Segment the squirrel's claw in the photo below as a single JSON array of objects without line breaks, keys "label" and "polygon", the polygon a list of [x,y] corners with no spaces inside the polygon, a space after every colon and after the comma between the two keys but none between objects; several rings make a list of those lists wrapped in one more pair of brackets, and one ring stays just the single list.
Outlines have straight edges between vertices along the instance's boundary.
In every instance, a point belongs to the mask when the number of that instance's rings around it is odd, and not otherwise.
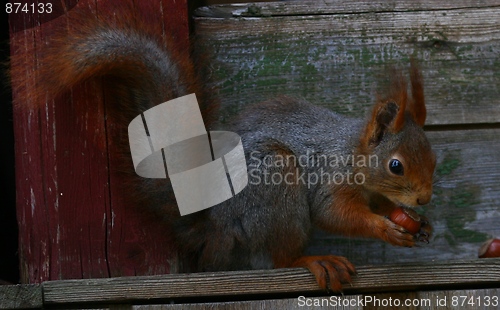
[{"label": "squirrel's claw", "polygon": [[424,231],[420,231],[417,235],[417,238],[419,242],[423,242],[424,243],[429,244],[429,242],[430,234],[428,232]]},{"label": "squirrel's claw", "polygon": [[335,292],[342,292],[342,283],[351,283],[351,275],[357,274],[355,268],[345,257],[329,255],[326,256],[307,256],[299,258],[293,263],[291,267],[306,267],[314,275],[318,284],[323,290]]},{"label": "squirrel's claw", "polygon": [[426,234],[422,234],[418,236],[418,241],[421,242],[428,244],[429,244],[428,236]]},{"label": "squirrel's claw", "polygon": [[421,216],[421,227],[419,232],[417,235],[418,242],[419,241],[428,244],[429,244],[429,240],[432,234],[433,227],[425,216]]}]

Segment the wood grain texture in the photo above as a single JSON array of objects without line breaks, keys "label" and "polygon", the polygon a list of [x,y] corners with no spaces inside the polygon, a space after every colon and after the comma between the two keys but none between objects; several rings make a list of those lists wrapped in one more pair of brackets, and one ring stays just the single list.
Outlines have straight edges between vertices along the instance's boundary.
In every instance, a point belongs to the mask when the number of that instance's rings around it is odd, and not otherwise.
[{"label": "wood grain texture", "polygon": [[317,232],[307,251],[311,255],[319,255],[332,254],[345,256],[356,264],[373,264],[454,259],[469,259],[477,257],[480,244],[491,237],[500,237],[500,208],[500,193],[498,185],[500,181],[500,129],[480,129],[476,130],[464,130],[427,132],[438,159],[438,164],[435,179],[434,192],[431,204],[418,210],[427,216],[434,227],[434,235],[429,244],[414,248],[404,248],[394,247],[381,241],[340,237]]},{"label": "wood grain texture", "polygon": [[[257,295],[261,298],[275,294],[288,294],[297,296],[307,293],[320,293],[314,278],[306,269],[275,269],[264,271],[247,271],[208,273],[180,274],[160,276],[101,279],[52,281],[43,284],[45,304],[50,305],[92,302],[102,303],[109,302],[134,302],[147,300],[150,304],[155,300],[171,300],[209,297],[213,299],[217,297],[222,299],[242,295],[247,297]],[[376,266],[364,266],[358,268],[358,275],[353,279],[352,286],[346,285],[343,291],[348,294],[363,292],[414,290],[425,289],[450,288],[455,285],[472,287],[481,285],[500,286],[500,259],[482,259],[472,260]]]},{"label": "wood grain texture", "polygon": [[[100,85],[90,83],[77,86],[55,100],[46,102],[45,108],[35,111],[27,111],[18,105],[22,94],[14,93],[14,112],[15,134],[17,207],[20,241],[21,282],[26,283],[39,283],[46,280],[76,278],[92,278],[129,275],[148,275],[168,272],[171,252],[168,246],[169,239],[160,223],[145,220],[139,210],[129,207],[130,202],[124,201],[119,179],[114,174],[116,162],[111,156],[115,144],[108,138],[115,133],[114,124],[96,116],[105,114],[107,108],[104,93]],[[34,91],[35,65],[38,60],[38,54],[46,43],[51,41],[55,32],[68,26],[64,18],[45,20],[37,14],[29,15],[23,13],[24,18],[14,17],[10,20],[11,30],[11,54],[22,53],[25,58],[24,87],[19,88],[26,92]],[[173,35],[173,40],[179,44],[186,44],[188,32],[186,0],[133,1],[136,14],[145,14],[157,20],[160,35]],[[124,5],[123,1],[103,1],[84,0],[68,2],[73,10],[87,8],[101,18],[112,18],[102,15],[115,5]]]},{"label": "wood grain texture", "polygon": [[418,292],[418,299],[430,302],[430,306],[422,306],[418,309],[426,310],[435,309],[438,307],[444,307],[438,309],[449,309],[472,310],[477,310],[500,309],[500,291],[499,287],[494,289],[470,290],[450,290],[438,291]]},{"label": "wood grain texture", "polygon": [[[133,310],[162,310],[160,309],[183,310],[220,309],[227,310],[246,309],[250,310],[267,309],[289,309],[293,310],[300,309],[344,309],[348,310],[365,309],[406,309],[410,310],[451,309],[477,310],[496,309],[500,309],[500,303],[497,301],[500,295],[500,289],[479,289],[475,290],[431,291],[405,292],[374,294],[334,296],[325,296],[309,297],[299,300],[298,298],[290,299],[276,299],[256,301],[227,302],[194,304],[163,304],[134,306]],[[340,302],[337,298],[341,298]]]},{"label": "wood grain texture", "polygon": [[[330,296],[320,296],[322,297],[311,298],[300,300],[298,298],[290,299],[277,299],[250,301],[228,302],[207,303],[197,304],[180,304],[148,305],[134,306],[133,310],[197,310],[208,309],[231,310],[253,310],[276,309],[298,310],[301,309],[331,309],[336,306],[338,296],[335,296],[333,301]],[[347,295],[339,297],[348,301],[345,302],[352,304],[341,308],[347,310],[360,310],[364,308],[361,306],[356,306],[358,297],[358,295]]]},{"label": "wood grain texture", "polygon": [[348,14],[355,14],[392,11],[398,12],[421,11],[436,11],[454,9],[469,9],[500,6],[498,2],[494,0],[482,1],[469,0],[465,1],[443,2],[438,2],[430,0],[418,1],[405,0],[396,2],[384,1],[355,1],[345,2],[337,0],[326,0],[313,2],[304,1],[289,3],[283,2],[261,3],[257,4],[253,3],[244,3],[232,5],[214,5],[200,8],[194,13],[198,16],[218,18],[241,17],[269,17],[299,15],[325,15]]},{"label": "wood grain texture", "polygon": [[0,287],[0,309],[29,309],[42,308],[43,303],[42,294],[42,289],[40,285],[4,285]]},{"label": "wood grain texture", "polygon": [[500,5],[490,2],[453,1],[447,4],[425,1],[413,5],[408,2],[389,3],[362,1],[348,4],[332,1],[324,5],[300,3],[221,6],[215,9],[241,12],[247,9],[253,12],[272,12],[271,16],[213,18],[209,17],[197,17],[196,28],[198,35],[210,43],[205,48],[212,49],[215,55],[214,74],[223,102],[225,119],[238,112],[247,104],[264,100],[281,93],[302,97],[312,102],[346,114],[357,116],[365,115],[375,100],[376,84],[387,77],[386,68],[391,62],[407,67],[409,55],[413,56],[420,61],[423,73],[429,114],[427,124],[461,124],[498,122],[500,113],[499,94],[500,79],[499,75],[500,27],[496,19],[500,12]]},{"label": "wood grain texture", "polygon": [[[419,59],[423,71],[429,123],[435,130],[446,124],[457,124],[449,130],[429,132],[429,136],[438,156],[438,164],[433,203],[422,210],[430,219],[436,231],[430,244],[414,249],[396,248],[379,241],[344,238],[317,232],[307,252],[315,255],[332,254],[345,256],[357,264],[377,264],[391,262],[425,261],[429,259],[464,259],[476,257],[480,244],[488,238],[500,236],[499,219],[500,194],[498,187],[500,180],[500,150],[498,125],[500,120],[500,79],[499,73],[500,29],[497,18],[500,8],[497,2],[457,1],[446,3],[427,1],[410,2],[359,1],[346,3],[327,1],[319,3],[277,3],[217,6],[201,10],[197,22],[197,33],[208,40],[215,52],[217,62],[214,67],[224,107],[224,120],[228,119],[249,104],[282,93],[298,96],[341,113],[358,117],[366,115],[373,105],[378,83],[383,84],[388,78],[385,72],[388,63],[396,63],[403,67],[407,66],[409,54]],[[455,130],[461,126],[487,124],[492,129],[472,130]]]},{"label": "wood grain texture", "polygon": [[[70,307],[80,309],[141,310],[159,310],[163,309],[182,310],[217,309],[227,310],[246,309],[250,310],[267,309],[302,309],[306,308],[323,309],[329,309],[341,306],[345,309],[353,310],[362,309],[398,309],[402,308],[407,309],[452,309],[479,310],[500,309],[500,288],[493,288],[489,289],[451,290],[410,291],[381,293],[366,293],[362,295],[324,295],[310,296],[298,295],[294,298],[255,300],[229,301],[194,303],[165,303],[158,302],[153,300],[141,305],[121,304],[112,300],[103,304],[80,304],[62,303],[57,305],[61,307]],[[42,285],[19,285],[0,287],[0,309],[37,309],[50,306],[42,302]]]},{"label": "wood grain texture", "polygon": [[362,308],[365,310],[376,310],[381,308],[388,309],[394,309],[403,308],[409,310],[416,310],[420,308],[413,303],[406,304],[408,301],[415,302],[418,300],[418,292],[413,291],[411,292],[383,293],[375,294],[365,294],[362,299],[364,303]]}]

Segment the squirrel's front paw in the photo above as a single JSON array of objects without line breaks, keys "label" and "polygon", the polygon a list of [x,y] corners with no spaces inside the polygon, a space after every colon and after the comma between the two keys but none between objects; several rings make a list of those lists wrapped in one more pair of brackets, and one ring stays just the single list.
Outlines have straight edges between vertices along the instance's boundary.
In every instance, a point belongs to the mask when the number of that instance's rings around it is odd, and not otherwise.
[{"label": "squirrel's front paw", "polygon": [[426,217],[422,215],[420,215],[421,228],[417,235],[417,237],[418,241],[423,242],[428,244],[430,238],[432,234],[433,228]]},{"label": "squirrel's front paw", "polygon": [[415,245],[416,237],[410,233],[404,228],[388,219],[384,217],[380,217],[382,221],[378,223],[376,228],[380,239],[381,239],[395,246],[409,247],[413,247]]},{"label": "squirrel's front paw", "polygon": [[345,257],[329,255],[326,256],[305,256],[298,259],[290,266],[293,267],[304,267],[310,270],[310,271],[315,277],[318,284],[322,289],[337,292],[342,292],[342,283],[351,283],[351,275],[356,274],[355,268]]}]

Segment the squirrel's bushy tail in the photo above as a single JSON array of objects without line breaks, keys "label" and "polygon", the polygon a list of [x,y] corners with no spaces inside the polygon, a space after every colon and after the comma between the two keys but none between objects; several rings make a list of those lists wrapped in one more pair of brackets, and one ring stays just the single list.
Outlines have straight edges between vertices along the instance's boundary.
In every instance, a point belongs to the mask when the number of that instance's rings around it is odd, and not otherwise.
[{"label": "squirrel's bushy tail", "polygon": [[[67,17],[67,27],[50,36],[47,46],[37,46],[37,67],[35,71],[35,84],[33,89],[17,91],[27,96],[16,102],[31,108],[43,105],[45,98],[52,98],[82,82],[101,77],[107,92],[124,102],[118,102],[118,113],[125,114],[131,108],[130,115],[136,115],[157,104],[191,93],[196,93],[205,122],[213,120],[216,105],[210,90],[206,88],[204,66],[199,64],[201,60],[190,51],[189,44],[184,44],[187,50],[180,50],[179,45],[175,45],[159,27],[151,23],[146,16],[141,16],[131,8],[118,8],[119,12],[111,19],[98,18],[94,12],[86,11],[70,12]],[[24,75],[26,54],[34,51],[14,51],[11,63],[11,75],[14,80],[12,84],[19,88],[26,87],[26,83],[22,80]]]},{"label": "squirrel's bushy tail", "polygon": [[[156,11],[146,9],[147,13],[124,5],[120,7],[106,8],[112,12],[95,12],[88,8],[76,8],[53,22],[58,22],[56,30],[52,29],[54,24],[43,26],[52,33],[42,42],[38,41],[31,47],[18,45],[18,50],[12,51],[10,66],[15,103],[19,109],[36,109],[44,106],[48,101],[70,90],[74,86],[89,81],[95,81],[102,84],[105,95],[106,115],[90,115],[90,117],[106,117],[121,137],[112,141],[113,147],[111,156],[119,159],[118,173],[124,173],[125,192],[135,204],[149,205],[153,208],[165,208],[165,201],[175,201],[168,180],[151,180],[139,178],[134,172],[126,133],[129,122],[139,114],[156,105],[192,93],[196,94],[205,123],[208,128],[216,118],[217,103],[211,89],[207,87],[205,61],[201,54],[194,54],[191,44],[170,37],[157,22],[160,18],[142,15]],[[35,57],[36,67],[26,63]],[[92,100],[95,94],[85,93],[86,98]],[[178,214],[176,208],[167,208],[171,211]],[[81,107],[75,106],[78,112]],[[27,36],[27,40],[33,39]],[[72,104],[70,100],[66,104]]]}]

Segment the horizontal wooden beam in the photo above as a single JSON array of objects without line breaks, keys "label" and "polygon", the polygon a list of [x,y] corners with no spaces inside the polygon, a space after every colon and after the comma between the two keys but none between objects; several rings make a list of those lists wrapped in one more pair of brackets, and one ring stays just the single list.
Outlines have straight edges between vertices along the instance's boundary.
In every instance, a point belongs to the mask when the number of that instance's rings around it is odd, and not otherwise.
[{"label": "horizontal wooden beam", "polygon": [[374,1],[362,0],[350,2],[336,0],[316,1],[314,5],[301,1],[224,5],[200,9],[195,20],[195,27],[201,50],[214,51],[211,60],[212,75],[221,99],[221,120],[228,121],[247,105],[283,94],[298,97],[340,113],[363,118],[372,108],[378,91],[383,98],[385,94],[382,86],[389,76],[387,69],[392,63],[403,68],[408,67],[410,55],[419,62],[423,77],[428,115],[426,123],[430,125],[467,125],[499,123],[500,108],[497,71],[499,71],[500,29],[497,19],[500,13],[499,2],[466,0],[450,1]]},{"label": "horizontal wooden beam", "polygon": [[[0,286],[0,309],[30,309],[46,307],[76,307],[80,305],[145,304],[149,302],[185,302],[202,301],[219,302],[229,300],[250,300],[275,298],[280,296],[292,298],[302,295],[311,296],[326,295],[327,292],[319,290],[313,276],[306,269],[274,269],[266,270],[202,273],[131,277],[50,281],[34,285],[11,285]],[[500,258],[496,259],[483,259],[448,261],[370,266],[361,266],[351,285],[344,285],[344,294],[348,295],[386,292],[431,290],[442,289],[446,290],[455,289],[495,287],[500,289]]]},{"label": "horizontal wooden beam", "polygon": [[[222,300],[242,296],[241,300],[255,298],[263,299],[267,296],[285,295],[290,296],[302,294],[315,294],[326,293],[319,290],[313,276],[306,269],[276,269],[270,270],[223,272],[209,273],[177,274],[155,276],[53,281],[43,283],[44,303],[48,305],[58,305],[78,303],[131,303],[155,300],[199,299]],[[432,289],[462,287],[500,287],[500,259],[476,259],[474,260],[446,261],[411,264],[364,266],[358,268],[358,275],[353,278],[352,284],[344,287],[344,294],[390,291]]]},{"label": "horizontal wooden beam", "polygon": [[499,7],[498,1],[494,0],[481,1],[467,0],[461,0],[450,2],[427,0],[420,1],[406,0],[391,2],[382,0],[376,1],[363,1],[347,2],[339,0],[329,0],[325,1],[319,1],[312,5],[306,2],[288,3],[247,3],[224,5],[214,5],[200,8],[195,11],[196,16],[201,17],[226,18],[231,17],[268,17],[281,16],[314,15],[353,14],[383,12],[404,12],[427,11],[454,9],[467,9],[491,7]]}]

